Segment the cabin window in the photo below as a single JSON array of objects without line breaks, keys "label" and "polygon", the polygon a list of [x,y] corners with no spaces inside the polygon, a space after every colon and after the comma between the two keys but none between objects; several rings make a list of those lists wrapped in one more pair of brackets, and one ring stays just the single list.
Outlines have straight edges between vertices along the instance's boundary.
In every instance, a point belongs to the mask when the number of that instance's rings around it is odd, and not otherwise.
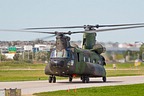
[{"label": "cabin window", "polygon": [[64,49],[60,51],[54,50],[51,52],[51,57],[60,57],[63,58],[61,57],[68,58],[69,56],[69,51],[68,51]]},{"label": "cabin window", "polygon": [[89,62],[89,59],[86,55],[85,60],[85,62]]},{"label": "cabin window", "polygon": [[72,58],[73,60],[74,58],[74,53],[71,54]]},{"label": "cabin window", "polygon": [[101,60],[100,60],[96,63],[101,64],[102,64]]},{"label": "cabin window", "polygon": [[85,63],[86,59],[84,56],[84,61]]},{"label": "cabin window", "polygon": [[86,38],[84,38],[83,41],[83,45],[86,45]]},{"label": "cabin window", "polygon": [[80,54],[78,52],[77,55],[78,62],[80,62]]},{"label": "cabin window", "polygon": [[90,58],[88,58],[88,62],[91,62]]},{"label": "cabin window", "polygon": [[96,59],[95,60],[94,58],[93,63],[96,63]]}]

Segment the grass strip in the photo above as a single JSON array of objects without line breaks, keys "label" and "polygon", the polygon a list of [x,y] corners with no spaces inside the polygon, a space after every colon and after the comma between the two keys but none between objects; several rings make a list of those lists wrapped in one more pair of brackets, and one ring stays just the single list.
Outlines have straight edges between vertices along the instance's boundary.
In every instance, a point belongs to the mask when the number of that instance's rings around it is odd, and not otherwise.
[{"label": "grass strip", "polygon": [[143,96],[144,94],[144,84],[135,84],[133,85],[126,85],[114,86],[98,87],[84,88],[76,89],[72,89],[68,91],[66,90],[59,91],[49,92],[36,93],[33,95],[38,96]]}]

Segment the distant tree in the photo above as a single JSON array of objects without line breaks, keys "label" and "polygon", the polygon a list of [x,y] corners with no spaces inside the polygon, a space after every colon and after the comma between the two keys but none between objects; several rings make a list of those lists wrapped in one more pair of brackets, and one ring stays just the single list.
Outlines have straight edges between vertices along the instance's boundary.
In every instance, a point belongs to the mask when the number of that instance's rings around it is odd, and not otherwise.
[{"label": "distant tree", "polygon": [[124,58],[126,59],[127,55],[131,61],[132,60],[139,59],[140,58],[139,54],[140,56],[140,52],[139,51],[135,51],[127,50],[127,51],[123,53]]},{"label": "distant tree", "polygon": [[116,60],[120,60],[124,58],[124,56],[122,54],[118,53],[114,54],[116,55]]},{"label": "distant tree", "polygon": [[50,57],[50,52],[47,52],[47,61],[49,61]]},{"label": "distant tree", "polygon": [[36,52],[35,55],[35,59],[38,61],[47,61],[48,59],[49,54],[48,53],[44,51],[39,51],[41,52]]},{"label": "distant tree", "polygon": [[140,53],[139,51],[140,57],[140,59],[143,60],[144,58],[143,54],[144,56],[144,44],[142,44],[140,48]]},{"label": "distant tree", "polygon": [[30,60],[34,59],[33,58],[33,52],[26,52],[22,53],[24,54],[24,59],[25,61]]},{"label": "distant tree", "polygon": [[18,54],[15,54],[13,58],[15,61],[19,61],[22,60],[22,55]]},{"label": "distant tree", "polygon": [[1,60],[2,61],[6,61],[7,59],[8,58],[4,55],[0,54]]},{"label": "distant tree", "polygon": [[113,57],[110,53],[106,53],[108,54],[106,55],[108,60],[109,61],[113,61]]},{"label": "distant tree", "polygon": [[35,44],[43,44],[44,41],[41,39],[36,39],[35,42]]}]

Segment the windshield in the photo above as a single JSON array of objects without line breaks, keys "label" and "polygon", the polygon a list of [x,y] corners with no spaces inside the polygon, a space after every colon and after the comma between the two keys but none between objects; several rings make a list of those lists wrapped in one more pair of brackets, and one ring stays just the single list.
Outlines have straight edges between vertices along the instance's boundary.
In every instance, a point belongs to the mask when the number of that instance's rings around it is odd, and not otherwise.
[{"label": "windshield", "polygon": [[51,57],[59,57],[64,58],[62,57],[66,58],[69,57],[69,52],[66,50],[64,49],[60,51],[56,50],[53,50],[51,53]]}]

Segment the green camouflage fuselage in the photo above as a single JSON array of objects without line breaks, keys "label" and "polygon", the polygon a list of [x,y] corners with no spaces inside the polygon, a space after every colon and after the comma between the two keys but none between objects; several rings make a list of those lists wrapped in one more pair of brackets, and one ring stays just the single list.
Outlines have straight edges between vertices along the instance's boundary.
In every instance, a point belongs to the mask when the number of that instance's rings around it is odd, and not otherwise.
[{"label": "green camouflage fuselage", "polygon": [[64,76],[68,76],[75,75],[80,76],[85,75],[91,77],[100,77],[98,76],[102,77],[106,75],[106,74],[105,70],[103,66],[104,64],[102,56],[92,51],[88,50],[81,49],[77,48],[69,48],[67,49],[69,53],[68,52],[69,56],[67,57],[61,58],[55,57],[51,57],[50,60],[45,69],[45,74],[49,75]]},{"label": "green camouflage fuselage", "polygon": [[[100,48],[95,44],[95,40],[96,34],[94,33],[84,33],[83,38],[83,43],[82,48],[72,47],[70,44],[70,38],[67,36],[62,35],[64,34],[60,34],[60,35],[56,37],[56,48],[51,51],[50,61],[49,62],[45,68],[45,74],[47,75],[64,76],[81,76],[98,77],[104,77],[106,76],[106,72],[104,68],[105,62],[104,56],[100,55],[102,53],[103,47],[100,46]],[[97,47],[94,47],[95,46]]]}]

